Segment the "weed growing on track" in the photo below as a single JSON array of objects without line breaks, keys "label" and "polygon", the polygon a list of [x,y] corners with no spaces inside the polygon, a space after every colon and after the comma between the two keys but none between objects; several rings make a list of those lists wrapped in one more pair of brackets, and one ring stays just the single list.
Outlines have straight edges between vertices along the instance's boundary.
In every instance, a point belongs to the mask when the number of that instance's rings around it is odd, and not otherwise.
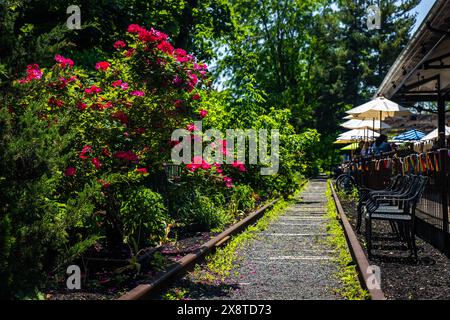
[{"label": "weed growing on track", "polygon": [[163,300],[184,300],[187,298],[185,297],[188,292],[186,289],[178,288],[172,288],[168,290],[162,297]]},{"label": "weed growing on track", "polygon": [[327,226],[327,230],[329,234],[327,241],[332,247],[336,249],[336,261],[339,265],[339,269],[337,275],[342,285],[342,288],[336,290],[342,297],[348,300],[364,300],[369,299],[368,292],[361,287],[356,269],[349,251],[343,229],[338,219],[338,215],[332,195],[330,185],[330,180],[327,184],[326,196],[327,200],[327,215],[329,222]]}]

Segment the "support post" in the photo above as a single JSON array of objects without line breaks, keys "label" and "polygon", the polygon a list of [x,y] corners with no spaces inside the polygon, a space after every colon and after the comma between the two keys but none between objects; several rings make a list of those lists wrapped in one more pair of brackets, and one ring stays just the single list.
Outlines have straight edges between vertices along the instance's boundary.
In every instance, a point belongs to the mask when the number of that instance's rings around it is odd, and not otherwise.
[{"label": "support post", "polygon": [[445,122],[446,118],[445,111],[445,98],[442,94],[441,92],[440,81],[440,76],[438,79],[438,144],[439,148],[445,148],[446,144],[445,139],[445,128],[446,124]]},{"label": "support post", "polygon": [[444,250],[446,255],[450,256],[450,244],[449,223],[448,200],[448,181],[447,177],[448,159],[448,149],[439,149],[440,168],[439,177],[441,181],[441,187],[442,191],[441,196],[442,223],[442,229],[444,233]]}]

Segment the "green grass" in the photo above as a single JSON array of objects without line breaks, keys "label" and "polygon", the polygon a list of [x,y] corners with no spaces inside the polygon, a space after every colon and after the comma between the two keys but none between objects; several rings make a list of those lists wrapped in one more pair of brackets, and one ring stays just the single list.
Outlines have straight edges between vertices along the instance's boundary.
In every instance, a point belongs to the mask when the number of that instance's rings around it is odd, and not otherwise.
[{"label": "green grass", "polygon": [[327,202],[327,216],[329,220],[327,227],[328,235],[326,242],[330,244],[335,250],[335,260],[338,265],[338,271],[336,275],[343,287],[336,289],[337,293],[341,295],[344,299],[351,300],[366,300],[370,298],[368,292],[361,287],[355,265],[349,251],[343,229],[338,219],[338,215],[331,191],[330,184],[328,180],[326,194]]},{"label": "green grass", "polygon": [[175,287],[177,288],[172,288],[167,291],[162,297],[163,300],[181,300],[185,299],[186,295],[189,292],[185,289]]}]

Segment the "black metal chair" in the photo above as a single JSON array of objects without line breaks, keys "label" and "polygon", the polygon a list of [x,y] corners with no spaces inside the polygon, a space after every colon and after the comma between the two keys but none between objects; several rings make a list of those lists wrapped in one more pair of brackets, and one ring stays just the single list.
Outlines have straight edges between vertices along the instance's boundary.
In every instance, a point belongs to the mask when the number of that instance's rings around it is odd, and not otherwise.
[{"label": "black metal chair", "polygon": [[422,195],[427,183],[427,177],[421,176],[412,176],[409,181],[407,188],[402,193],[396,194],[371,194],[363,207],[363,211],[365,215],[366,235],[367,251],[370,260],[372,257],[372,224],[373,220],[382,220],[391,222],[402,225],[402,232],[407,242],[408,247],[417,261],[417,249],[415,239],[415,211],[417,203]]},{"label": "black metal chair", "polygon": [[386,189],[378,190],[372,189],[365,187],[359,187],[358,190],[359,194],[359,198],[357,208],[357,224],[356,229],[359,234],[362,222],[362,209],[371,195],[380,194],[399,194],[403,192],[407,185],[408,180],[409,176],[396,175],[390,179],[390,183]]}]

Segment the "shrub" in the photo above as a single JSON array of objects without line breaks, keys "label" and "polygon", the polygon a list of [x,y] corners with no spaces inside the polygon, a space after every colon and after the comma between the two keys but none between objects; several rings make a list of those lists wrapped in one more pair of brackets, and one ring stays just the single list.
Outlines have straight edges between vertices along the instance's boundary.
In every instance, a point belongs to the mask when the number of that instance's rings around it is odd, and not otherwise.
[{"label": "shrub", "polygon": [[[70,188],[70,181],[66,180],[60,168],[65,166],[68,157],[66,150],[72,138],[70,133],[65,133],[61,130],[67,123],[64,118],[49,128],[47,120],[36,116],[44,107],[38,103],[31,101],[28,108],[22,111],[22,115],[13,117],[7,108],[0,108],[0,267],[0,298],[22,297],[36,294],[39,286],[47,280],[49,273],[57,271],[100,239],[101,234],[96,233],[93,213],[98,200],[101,196],[101,186],[97,183],[88,183],[70,197],[66,193]],[[92,226],[91,230],[86,226]]]},{"label": "shrub", "polygon": [[236,186],[233,190],[233,193],[231,197],[231,202],[235,205],[237,210],[245,211],[249,211],[255,207],[255,199],[253,195],[253,191],[251,187],[247,185],[238,185],[240,186]]},{"label": "shrub", "polygon": [[145,187],[131,190],[123,200],[120,211],[121,219],[123,224],[124,240],[126,243],[132,242],[138,244],[140,248],[144,245],[153,245],[159,243],[165,236],[165,231],[169,223],[169,219],[165,205],[164,207],[163,199],[160,194],[156,193]]},{"label": "shrub", "polygon": [[222,230],[227,224],[231,222],[231,216],[221,207],[216,205],[212,199],[206,196],[201,194],[197,191],[192,194],[192,198],[184,202],[184,203],[178,210],[178,217],[188,224],[195,224],[202,228],[205,231],[209,230],[218,231]]},{"label": "shrub", "polygon": [[120,42],[112,59],[98,62],[90,71],[79,67],[70,59],[56,54],[56,64],[47,70],[36,64],[29,64],[24,77],[14,82],[13,100],[2,103],[0,110],[0,277],[2,297],[11,297],[20,292],[32,292],[44,285],[46,278],[82,254],[97,241],[105,237],[105,245],[133,241],[146,245],[157,242],[163,236],[168,219],[161,196],[142,186],[151,186],[153,177],[162,170],[162,164],[170,159],[170,135],[173,130],[187,125],[198,119],[201,100],[206,94],[208,79],[205,65],[183,50],[172,48],[166,34],[132,25],[124,38],[125,48]]}]

